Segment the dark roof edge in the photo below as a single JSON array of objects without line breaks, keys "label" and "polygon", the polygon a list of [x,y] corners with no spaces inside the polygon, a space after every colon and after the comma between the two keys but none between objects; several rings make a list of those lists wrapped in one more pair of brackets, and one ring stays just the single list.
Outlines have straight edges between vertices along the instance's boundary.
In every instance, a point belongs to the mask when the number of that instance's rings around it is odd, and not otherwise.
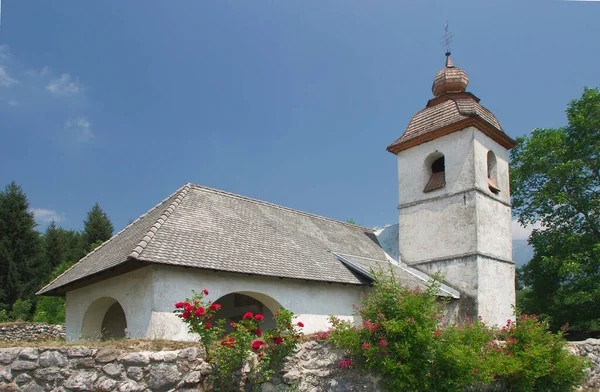
[{"label": "dark roof edge", "polygon": [[297,214],[329,221],[335,223],[342,224],[351,227],[363,229],[367,230],[370,232],[374,232],[375,229],[334,219],[311,213],[276,204],[258,199],[253,198],[205,186],[196,184],[189,184],[193,187],[208,191],[215,193],[222,194],[227,196],[241,199],[250,202],[263,205],[265,206],[277,208],[292,212]]},{"label": "dark roof edge", "polygon": [[[405,263],[394,264],[388,261],[388,263],[396,267],[401,269],[410,274],[414,276],[425,283],[430,283],[433,279],[428,275],[404,264]],[[342,254],[332,252],[342,263],[352,269],[375,282],[376,278],[372,274],[354,263],[344,258]],[[440,286],[439,291],[446,293],[449,296],[456,299],[460,298],[460,292],[445,284],[440,281]],[[368,259],[368,258],[361,257],[361,258]],[[354,257],[360,257],[359,255]]]},{"label": "dark roof edge", "polygon": [[[81,262],[97,251],[113,239],[153,211],[174,195],[182,191],[185,187],[191,184],[187,183],[181,187],[175,192],[171,194],[167,197],[161,201],[152,208],[143,214],[126,226],[121,230],[106,241],[87,254],[76,263],[56,278],[36,292],[36,295],[40,295],[50,290],[47,288],[52,285],[56,281],[72,269]],[[51,289],[53,290],[64,285],[62,285]]]},{"label": "dark roof edge", "polygon": [[376,280],[374,276],[369,272],[362,268],[356,264],[346,259],[342,256],[339,254],[332,252],[336,257],[339,261],[347,267],[351,269],[372,281]]},{"label": "dark roof edge", "polygon": [[[156,221],[138,244],[132,251],[128,257],[134,258],[138,258],[143,251],[164,223],[172,213],[179,205],[185,197],[189,191],[191,184],[187,182],[183,187],[169,197],[170,198],[178,192],[180,193],[176,198]],[[162,203],[169,198],[167,198],[160,203]]]}]

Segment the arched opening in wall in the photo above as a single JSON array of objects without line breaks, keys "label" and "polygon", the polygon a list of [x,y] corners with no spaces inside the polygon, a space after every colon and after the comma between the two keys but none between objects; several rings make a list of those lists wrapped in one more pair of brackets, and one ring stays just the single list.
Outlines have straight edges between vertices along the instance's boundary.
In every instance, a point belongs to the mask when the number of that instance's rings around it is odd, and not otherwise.
[{"label": "arched opening in wall", "polygon": [[495,154],[490,150],[487,154],[487,175],[488,187],[490,191],[496,195],[499,194],[500,190],[498,187],[497,172],[497,162]]},{"label": "arched opening in wall", "polygon": [[429,192],[443,188],[446,184],[445,177],[445,158],[443,154],[437,151],[428,156],[425,161],[426,171],[428,176],[428,180],[423,191],[424,192]]},{"label": "arched opening in wall", "polygon": [[81,333],[81,338],[85,339],[102,340],[126,338],[127,320],[126,315],[120,303],[113,298],[109,297],[101,297],[90,304],[83,317]]},{"label": "arched opening in wall", "polygon": [[252,292],[236,292],[222,296],[215,302],[221,304],[222,308],[218,313],[217,318],[222,318],[226,319],[226,326],[227,332],[231,332],[231,328],[230,323],[239,321],[248,311],[254,314],[252,315],[261,314],[265,317],[261,324],[261,328],[266,329],[275,327],[274,317],[273,314],[283,307],[272,298],[264,294]]}]

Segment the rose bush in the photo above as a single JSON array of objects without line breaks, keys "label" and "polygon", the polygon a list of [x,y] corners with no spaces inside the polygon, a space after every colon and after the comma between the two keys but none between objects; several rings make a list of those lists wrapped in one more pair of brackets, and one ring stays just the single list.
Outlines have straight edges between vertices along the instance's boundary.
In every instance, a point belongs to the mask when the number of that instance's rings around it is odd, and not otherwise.
[{"label": "rose bush", "polygon": [[364,321],[357,327],[354,323],[331,317],[331,330],[318,334],[320,339],[326,338],[336,346],[344,349],[351,355],[337,364],[343,369],[358,365],[380,376],[383,386],[392,391],[408,390],[413,391],[461,391],[495,390],[527,392],[562,392],[572,390],[584,377],[585,361],[572,355],[564,349],[565,341],[562,335],[549,332],[548,325],[536,316],[521,315],[516,321],[509,320],[502,330],[490,328],[479,320],[468,320],[461,324],[444,324],[445,306],[438,296],[439,278],[423,290],[409,290],[402,287],[391,271],[375,273],[376,279],[373,290],[362,298],[357,314]]},{"label": "rose bush", "polygon": [[259,325],[265,321],[264,315],[247,312],[238,322],[230,322],[230,333],[226,332],[224,319],[218,317],[218,313],[222,308],[221,304],[204,301],[204,297],[210,293],[205,289],[200,293],[193,292],[194,296],[176,304],[174,313],[186,323],[190,332],[198,335],[207,355],[207,362],[211,368],[210,380],[214,391],[231,391],[246,387],[260,388],[260,384],[270,379],[274,373],[297,347],[302,333],[300,329],[304,325],[300,322],[293,324],[294,315],[290,310],[282,309],[274,314],[275,328],[262,330]]}]

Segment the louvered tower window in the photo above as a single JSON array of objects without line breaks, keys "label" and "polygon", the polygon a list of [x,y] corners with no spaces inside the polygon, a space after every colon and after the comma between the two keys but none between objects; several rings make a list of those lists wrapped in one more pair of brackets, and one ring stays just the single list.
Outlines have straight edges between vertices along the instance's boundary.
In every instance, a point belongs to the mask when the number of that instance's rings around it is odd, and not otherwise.
[{"label": "louvered tower window", "polygon": [[495,154],[491,151],[488,151],[487,158],[487,174],[488,188],[493,194],[498,195],[500,191],[498,186],[497,173],[497,162]]},{"label": "louvered tower window", "polygon": [[445,182],[445,159],[443,155],[434,160],[431,165],[431,172],[429,180],[424,188],[424,192],[430,192],[444,187],[446,183]]}]

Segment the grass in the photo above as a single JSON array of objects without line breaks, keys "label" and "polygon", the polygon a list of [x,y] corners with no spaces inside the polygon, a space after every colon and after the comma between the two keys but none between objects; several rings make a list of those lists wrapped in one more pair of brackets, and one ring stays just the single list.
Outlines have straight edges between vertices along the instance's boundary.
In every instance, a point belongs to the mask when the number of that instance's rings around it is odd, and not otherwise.
[{"label": "grass", "polygon": [[71,342],[67,342],[63,340],[50,340],[28,341],[0,341],[0,348],[21,347],[60,347],[58,348],[66,347],[83,346],[97,348],[103,347],[120,349],[127,351],[151,351],[176,350],[195,346],[200,347],[199,342],[184,342],[158,339],[154,340],[132,339],[119,339],[115,340],[107,340],[103,341],[93,340],[83,340]]}]

